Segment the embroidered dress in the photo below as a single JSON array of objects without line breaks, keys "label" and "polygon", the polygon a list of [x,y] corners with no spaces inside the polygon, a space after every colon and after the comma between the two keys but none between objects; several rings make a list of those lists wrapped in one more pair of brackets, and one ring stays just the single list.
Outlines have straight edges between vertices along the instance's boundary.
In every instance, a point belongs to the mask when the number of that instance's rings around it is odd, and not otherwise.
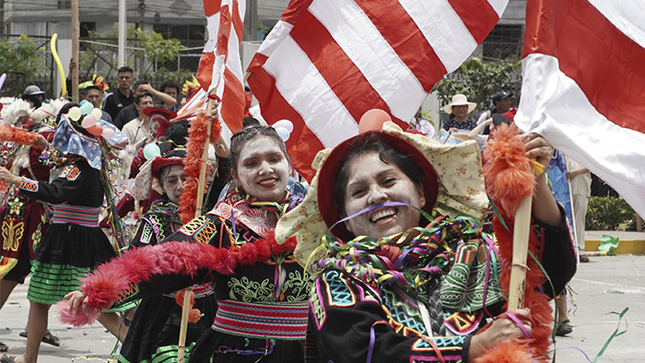
[{"label": "embroidered dress", "polygon": [[[105,296],[111,300],[118,296],[117,306],[132,300],[176,291],[196,283],[213,282],[218,308],[213,324],[200,338],[190,354],[190,362],[303,362],[307,323],[309,290],[311,285],[308,276],[294,259],[293,252],[295,245],[278,245],[273,238],[273,229],[280,216],[297,205],[302,200],[287,193],[285,199],[278,203],[257,201],[233,189],[207,215],[194,219],[157,246],[136,249],[102,267],[80,288],[88,294],[88,308],[100,308],[106,303]],[[126,275],[144,274],[144,271],[129,271],[135,260],[156,269],[162,265],[164,271],[135,276],[127,281],[118,281],[114,284],[122,287],[109,290],[104,287],[106,281]]]},{"label": "embroidered dress", "polygon": [[[317,263],[322,272],[316,279],[312,288],[306,362],[439,362],[439,351],[444,362],[459,362],[466,361],[472,333],[485,323],[484,318],[502,313],[501,289],[496,281],[485,282],[477,268],[471,270],[475,278],[463,277],[461,286],[452,285],[446,290],[442,286],[455,265],[467,260],[467,250],[472,241],[482,237],[480,229],[471,218],[464,218],[456,220],[439,220],[432,227],[419,228],[375,241],[362,236],[346,244],[335,240],[329,243],[330,255]],[[554,238],[544,249],[544,257],[553,251],[561,250],[560,244],[569,242],[566,227],[562,224],[547,232]],[[490,279],[497,279],[494,263],[498,263],[493,246],[483,249],[485,253],[476,257],[490,270]],[[561,287],[569,280],[563,276],[557,276],[552,283]],[[553,261],[545,262],[544,266],[553,266]],[[405,242],[397,246],[399,240]]]},{"label": "embroidered dress", "polygon": [[30,181],[26,179],[18,186],[23,195],[54,205],[54,212],[49,226],[36,250],[28,292],[28,300],[46,304],[53,304],[63,299],[66,294],[76,290],[81,284],[79,279],[87,275],[96,266],[115,256],[115,252],[103,231],[98,226],[99,211],[104,198],[104,192],[100,178],[100,171],[92,168],[86,160],[76,160],[62,170],[59,177],[50,183]]},{"label": "embroidered dress", "polygon": [[[19,188],[15,186],[9,186],[7,193],[4,197],[4,203],[0,212],[0,219],[2,234],[2,248],[0,258],[0,278],[15,281],[22,283],[30,271],[35,249],[40,242],[49,224],[44,203],[21,194]],[[10,168],[19,169],[18,175],[35,180],[49,180],[49,168],[41,164],[38,159],[42,149],[26,146],[15,145],[10,147],[4,147],[1,153],[2,164]],[[43,135],[50,138],[54,134],[50,132]]]},{"label": "embroidered dress", "polygon": [[[182,309],[176,302],[176,293],[170,293],[165,295],[146,298],[142,300],[129,327],[128,334],[121,349],[118,361],[123,363],[176,361]],[[165,199],[158,199],[153,204],[148,212],[139,220],[135,236],[131,242],[131,247],[139,247],[156,244],[176,231],[175,225],[182,225],[178,215],[178,205]],[[188,323],[185,358],[188,359],[191,350],[203,332],[209,328],[214,318],[217,307],[210,284],[196,286],[194,290],[195,300],[195,308],[199,309],[204,316],[196,323]]]}]

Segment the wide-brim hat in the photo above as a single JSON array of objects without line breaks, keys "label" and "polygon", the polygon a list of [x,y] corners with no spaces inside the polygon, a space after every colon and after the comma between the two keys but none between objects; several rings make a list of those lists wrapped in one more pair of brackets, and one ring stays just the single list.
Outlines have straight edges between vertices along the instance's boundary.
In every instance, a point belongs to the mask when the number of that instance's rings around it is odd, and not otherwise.
[{"label": "wide-brim hat", "polygon": [[157,157],[152,160],[151,171],[154,176],[163,168],[167,166],[176,165],[183,165],[185,158],[186,154],[185,150],[178,150],[174,149],[176,150],[172,150],[174,156],[164,157]]},{"label": "wide-brim hat", "polygon": [[476,103],[468,101],[466,96],[462,94],[457,94],[452,97],[452,102],[447,105],[443,106],[444,111],[451,115],[452,111],[452,107],[454,106],[467,105],[468,107],[468,113],[472,112],[476,107],[477,105]]},{"label": "wide-brim hat", "polygon": [[[135,178],[135,182],[130,194],[137,200],[144,200],[150,198],[150,194],[153,187],[152,179],[156,177],[158,173],[163,167],[173,165],[183,165],[185,160],[186,151],[182,149],[181,150],[173,149],[164,155],[149,159],[140,167],[139,172]],[[157,190],[161,195],[162,191]]]},{"label": "wide-brim hat", "polygon": [[[400,138],[417,149],[427,160],[419,165],[429,163],[437,172],[438,190],[435,204],[428,200],[427,207],[434,205],[434,210],[448,218],[469,217],[481,221],[485,218],[488,205],[488,198],[485,191],[479,146],[475,141],[468,141],[455,145],[445,145],[435,140],[422,135],[405,132],[393,122],[386,122],[383,126],[382,134],[388,134]],[[329,148],[319,151],[312,163],[312,168],[318,171],[311,182],[309,191],[302,203],[287,213],[278,222],[274,234],[278,243],[284,243],[289,237],[296,237],[298,244],[294,253],[296,260],[306,268],[307,261],[312,262],[324,256],[324,251],[317,250],[329,227],[338,220],[337,205],[325,206],[334,200],[330,197],[324,197],[318,192],[322,188],[333,188],[334,180],[324,173],[336,163],[332,161],[323,169],[322,165],[326,163],[326,158],[333,152]],[[321,210],[331,208],[324,219]],[[411,155],[418,155],[413,150]],[[332,195],[327,191],[325,195]]]},{"label": "wide-brim hat", "polygon": [[[370,131],[358,135],[344,141],[334,148],[321,167],[318,191],[318,198],[327,202],[319,204],[321,215],[329,228],[342,218],[338,212],[338,206],[333,195],[334,186],[337,181],[338,174],[347,157],[354,149],[365,144],[380,141],[390,146],[407,157],[422,169],[424,174],[423,189],[426,202],[422,209],[431,214],[435,204],[438,192],[437,176],[433,166],[415,146],[400,137],[379,130],[377,131]],[[347,230],[344,223],[338,223],[332,231],[334,235],[344,240],[350,240],[354,235]]]}]

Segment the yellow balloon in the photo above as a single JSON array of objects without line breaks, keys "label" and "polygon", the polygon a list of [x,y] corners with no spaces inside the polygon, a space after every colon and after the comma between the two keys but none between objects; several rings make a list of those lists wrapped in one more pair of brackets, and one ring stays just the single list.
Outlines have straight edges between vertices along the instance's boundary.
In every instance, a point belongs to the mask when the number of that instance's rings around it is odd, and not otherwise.
[{"label": "yellow balloon", "polygon": [[102,115],[102,113],[101,109],[97,108],[94,108],[91,113],[97,120],[101,119]]},{"label": "yellow balloon", "polygon": [[68,114],[70,119],[74,121],[78,121],[80,119],[81,115],[81,109],[78,107],[74,107],[70,109]]}]

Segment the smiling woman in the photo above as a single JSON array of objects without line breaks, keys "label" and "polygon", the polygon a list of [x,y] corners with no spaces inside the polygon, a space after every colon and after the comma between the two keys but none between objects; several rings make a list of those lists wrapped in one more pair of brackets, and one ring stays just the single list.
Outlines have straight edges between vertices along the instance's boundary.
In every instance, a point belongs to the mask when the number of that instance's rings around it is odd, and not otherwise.
[{"label": "smiling woman", "polygon": [[[191,362],[273,362],[302,362],[307,321],[310,280],[293,257],[294,242],[283,246],[276,244],[274,237],[275,224],[282,216],[301,202],[302,197],[287,190],[291,166],[284,144],[274,129],[266,126],[254,126],[237,132],[231,139],[230,156],[235,187],[230,188],[224,198],[206,215],[192,220],[157,246],[138,248],[103,266],[99,272],[90,276],[79,292],[70,295],[69,309],[75,313],[81,303],[93,310],[114,303],[117,307],[135,299],[167,294],[194,284],[214,283],[214,296],[219,306],[212,327],[204,332],[194,346],[188,347]],[[118,276],[120,288],[105,288],[113,272]],[[131,283],[137,284],[137,291],[126,292]],[[161,173],[160,177],[172,177],[174,170]],[[109,302],[102,301],[100,296],[112,296]],[[169,355],[163,352],[155,356],[161,359]],[[136,362],[149,362],[151,357],[140,359]],[[159,266],[166,266],[160,272]]]},{"label": "smiling woman", "polygon": [[[503,299],[498,279],[499,263],[490,238],[480,230],[488,202],[483,184],[480,153],[476,143],[469,142],[454,146],[441,145],[420,135],[407,134],[392,124],[386,124],[383,131],[370,131],[344,141],[331,151],[322,164],[303,203],[281,219],[276,232],[280,239],[294,235],[299,239],[296,254],[317,276],[311,293],[306,362],[471,362],[499,344],[530,336],[535,326],[534,312],[522,309],[502,314]],[[556,208],[546,223],[539,223],[546,238],[558,242],[555,252],[567,248],[568,232],[562,221],[562,212],[551,198],[541,196],[538,205]],[[486,313],[508,319],[494,319],[486,329],[474,334],[486,321]],[[544,142],[532,144],[528,141],[526,149],[531,153],[549,145]],[[562,287],[570,276],[550,276],[554,284]]]}]

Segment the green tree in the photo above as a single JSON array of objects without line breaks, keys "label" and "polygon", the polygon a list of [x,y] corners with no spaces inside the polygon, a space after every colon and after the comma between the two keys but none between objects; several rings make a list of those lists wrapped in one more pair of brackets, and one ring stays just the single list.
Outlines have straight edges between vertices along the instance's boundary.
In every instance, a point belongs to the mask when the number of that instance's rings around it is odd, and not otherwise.
[{"label": "green tree", "polygon": [[153,63],[163,63],[168,60],[175,59],[179,56],[182,48],[181,42],[177,39],[164,39],[162,34],[152,31],[149,36],[147,32],[140,29],[135,29],[136,40],[138,39],[145,50],[145,54],[149,63],[149,67],[145,71],[149,70]]},{"label": "green tree", "polygon": [[44,70],[44,58],[42,48],[37,47],[32,39],[26,35],[22,35],[16,40],[7,39],[0,42],[0,74],[7,73],[7,78],[3,87],[3,94],[17,95],[24,90],[27,85],[32,82],[34,78],[40,71]]},{"label": "green tree", "polygon": [[457,76],[453,78],[445,77],[434,86],[433,91],[436,91],[442,104],[448,104],[452,96],[460,93],[466,95],[469,101],[477,103],[479,110],[488,105],[490,97],[506,85],[511,79],[511,75],[520,65],[522,61],[510,62],[484,62],[477,58],[472,58],[462,64],[458,69],[453,72]]},{"label": "green tree", "polygon": [[[178,39],[164,39],[162,34],[153,31],[149,32],[139,29],[132,25],[126,29],[126,47],[129,48],[126,52],[126,65],[133,67],[136,58],[141,59],[145,58],[147,62],[147,66],[143,69],[138,70],[140,74],[147,74],[155,63],[161,64],[169,60],[175,59],[179,56],[182,49],[182,45]],[[88,78],[97,60],[101,59],[110,64],[113,70],[118,69],[117,64],[112,63],[112,59],[105,59],[102,53],[107,47],[98,43],[118,45],[118,30],[115,25],[110,32],[102,34],[92,31],[88,34],[92,43],[85,43],[85,50],[80,57],[80,68],[82,73],[84,70]],[[116,48],[110,47],[109,49],[116,53]]]}]

